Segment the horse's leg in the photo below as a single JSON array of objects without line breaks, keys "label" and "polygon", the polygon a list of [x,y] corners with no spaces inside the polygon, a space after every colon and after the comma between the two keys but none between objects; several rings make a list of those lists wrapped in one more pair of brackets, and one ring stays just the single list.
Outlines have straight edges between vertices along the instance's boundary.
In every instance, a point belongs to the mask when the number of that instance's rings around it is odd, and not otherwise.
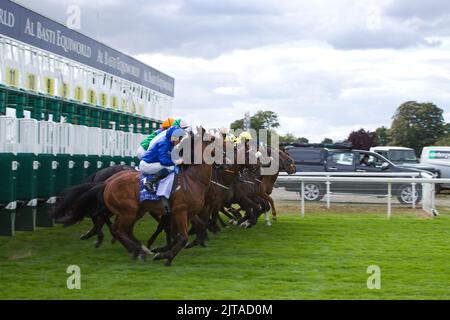
[{"label": "horse's leg", "polygon": [[109,211],[105,211],[104,214],[104,220],[106,223],[108,227],[112,237],[111,242],[113,244],[117,241],[116,237],[113,231],[112,224],[110,218],[110,213]]},{"label": "horse's leg", "polygon": [[234,215],[235,219],[238,220],[242,218],[242,215],[239,210],[232,207],[226,209],[230,212],[231,212],[232,215]]},{"label": "horse's leg", "polygon": [[176,256],[185,246],[188,240],[188,214],[187,209],[174,214],[174,219],[175,227],[174,229],[177,233],[174,244],[170,250],[166,252],[155,255],[154,260],[167,259],[166,266],[170,266],[173,260]]},{"label": "horse's leg", "polygon": [[[194,240],[187,244],[185,248],[188,249],[196,246],[202,243],[201,242],[200,240],[202,236],[202,234],[206,228],[206,226],[199,216],[194,216],[191,222],[192,222],[192,225],[196,231],[196,237]],[[206,246],[203,240],[203,242],[202,246]]]},{"label": "horse's leg", "polygon": [[[161,247],[150,249],[154,253],[164,252],[170,249],[172,244],[172,242],[170,230],[170,225],[171,221],[170,220],[170,216],[164,215],[161,219],[160,223],[158,225],[158,230],[154,232],[156,233],[161,227],[161,231],[159,231],[160,234],[163,229],[166,234],[166,245],[165,245]],[[151,245],[148,245],[149,249]],[[150,244],[150,239],[149,242]]]},{"label": "horse's leg", "polygon": [[266,201],[268,201],[272,210],[272,220],[276,221],[277,219],[277,214],[274,202],[271,196],[267,194],[264,193],[262,196]]},{"label": "horse's leg", "polygon": [[229,213],[225,207],[224,207],[219,211],[222,213],[231,220],[228,221],[228,224],[236,224],[237,222],[237,221],[236,217]]},{"label": "horse's leg", "polygon": [[135,218],[131,216],[118,216],[113,226],[113,231],[119,241],[122,243],[129,253],[133,254],[133,257],[136,257],[138,252],[141,250],[141,246],[134,241],[130,236],[130,231],[133,227],[135,222]]},{"label": "horse's leg", "polygon": [[[111,243],[114,244],[117,240],[117,238],[113,232],[111,230],[112,240],[111,238]],[[117,216],[115,219],[115,223],[117,220]]]},{"label": "horse's leg", "polygon": [[218,212],[217,215],[217,220],[219,221],[223,228],[227,227],[227,225],[224,221],[220,216]]},{"label": "horse's leg", "polygon": [[96,219],[95,217],[91,217],[91,219],[94,225],[92,226],[90,230],[89,230],[85,233],[80,236],[80,240],[87,240],[89,239],[96,234]]}]

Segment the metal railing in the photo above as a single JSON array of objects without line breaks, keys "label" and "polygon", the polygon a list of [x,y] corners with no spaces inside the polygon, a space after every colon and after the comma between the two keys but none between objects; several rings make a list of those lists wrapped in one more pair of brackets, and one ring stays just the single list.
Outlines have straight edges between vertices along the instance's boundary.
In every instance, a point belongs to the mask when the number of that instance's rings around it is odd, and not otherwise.
[{"label": "metal railing", "polygon": [[412,208],[416,208],[416,199],[415,197],[417,184],[422,184],[422,195],[423,193],[422,209],[427,212],[433,215],[438,215],[435,205],[435,184],[446,184],[450,183],[450,179],[441,179],[435,178],[430,174],[422,172],[400,173],[371,173],[367,172],[363,173],[347,172],[303,172],[292,175],[288,175],[280,172],[277,182],[292,182],[300,184],[301,204],[301,216],[305,216],[305,182],[324,182],[326,186],[326,196],[327,208],[330,209],[331,195],[331,189],[330,187],[333,182],[343,182],[387,184],[387,217],[390,218],[392,214],[392,184],[411,184],[412,188],[411,192],[413,196]]}]

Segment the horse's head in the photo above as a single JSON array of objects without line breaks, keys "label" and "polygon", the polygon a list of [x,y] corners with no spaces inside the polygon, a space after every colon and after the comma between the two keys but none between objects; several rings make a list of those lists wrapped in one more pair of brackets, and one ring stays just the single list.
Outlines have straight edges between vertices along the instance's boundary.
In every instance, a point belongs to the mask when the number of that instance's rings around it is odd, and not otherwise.
[{"label": "horse's head", "polygon": [[296,172],[296,167],[295,162],[286,152],[282,146],[279,150],[279,157],[280,171],[284,171],[288,173],[289,174],[295,174]]}]

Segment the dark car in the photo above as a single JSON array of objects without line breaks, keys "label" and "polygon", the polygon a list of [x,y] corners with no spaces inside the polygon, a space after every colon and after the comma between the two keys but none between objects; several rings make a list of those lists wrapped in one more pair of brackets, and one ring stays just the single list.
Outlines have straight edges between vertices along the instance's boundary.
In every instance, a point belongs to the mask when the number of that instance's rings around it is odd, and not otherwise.
[{"label": "dark car", "polygon": [[[376,153],[363,150],[357,150],[346,147],[339,147],[295,146],[285,146],[286,152],[294,159],[298,172],[339,172],[396,173],[415,172],[423,173],[424,171],[418,169],[412,168],[399,167],[384,157]],[[362,183],[348,182],[331,182],[330,189],[332,193],[355,194],[362,194],[383,196],[388,193],[387,187],[387,183],[366,182]],[[326,184],[323,182],[311,182],[309,181],[305,183],[305,190],[304,194],[305,200],[312,201],[317,201],[322,199],[326,192]],[[413,189],[411,184],[392,184],[392,194],[397,196],[399,201],[406,204],[412,204],[413,200]],[[288,182],[276,182],[276,187],[284,187],[289,191],[293,191],[300,192],[301,187],[299,183],[294,181]],[[421,188],[421,184],[417,184],[415,193],[416,203],[420,201],[422,192]]]},{"label": "dark car", "polygon": [[[370,151],[377,153],[388,159],[396,165],[400,167],[413,168],[429,172],[437,178],[441,178],[441,170],[428,164],[422,164],[416,156],[414,149],[410,148],[401,147],[393,146],[378,146],[376,147],[371,147]],[[435,189],[436,193],[439,193],[442,188],[441,184],[436,184]]]}]

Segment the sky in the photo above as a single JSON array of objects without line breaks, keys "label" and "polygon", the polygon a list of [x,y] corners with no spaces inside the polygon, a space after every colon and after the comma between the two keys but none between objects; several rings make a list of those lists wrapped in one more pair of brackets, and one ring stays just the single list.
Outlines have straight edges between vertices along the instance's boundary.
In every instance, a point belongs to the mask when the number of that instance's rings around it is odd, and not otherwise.
[{"label": "sky", "polygon": [[344,140],[352,130],[360,129],[373,130],[381,126],[390,126],[396,108],[405,101],[432,102],[444,110],[444,119],[450,123],[450,0],[315,0],[231,0],[227,1],[195,0],[15,0],[15,1],[64,24],[68,17],[66,11],[69,5],[78,5],[81,10],[81,32],[134,57],[175,78],[175,96],[172,113],[194,125],[201,124],[209,128],[228,127],[231,122],[244,117],[245,112],[254,113],[258,110],[272,110],[278,114],[280,121],[279,133],[288,133],[307,138],[312,142],[319,142],[326,137],[336,140]]}]

